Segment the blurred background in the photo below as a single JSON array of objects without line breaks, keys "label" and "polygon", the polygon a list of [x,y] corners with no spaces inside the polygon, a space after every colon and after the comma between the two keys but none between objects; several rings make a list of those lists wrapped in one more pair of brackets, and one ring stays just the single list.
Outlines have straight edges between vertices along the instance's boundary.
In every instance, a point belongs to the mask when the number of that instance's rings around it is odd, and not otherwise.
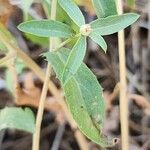
[{"label": "blurred background", "polygon": [[[150,150],[150,0],[136,0],[134,1],[123,1],[123,6],[124,12],[135,12],[141,15],[139,20],[125,30],[126,56],[128,94],[129,116],[129,134],[130,150]],[[108,49],[106,55],[95,43],[88,39],[88,48],[85,61],[88,66],[93,72],[104,89],[104,94],[106,106],[106,117],[104,125],[104,132],[111,137],[115,137],[120,138],[119,95],[119,70],[118,47],[118,40],[117,33],[109,36],[104,37],[108,45]],[[47,65],[44,59],[39,55],[48,50],[49,40],[46,38],[42,38],[27,34],[22,33],[16,28],[21,22],[33,19],[41,19],[48,18],[50,14],[50,0],[0,0],[0,21],[12,34],[21,50],[25,52],[33,60],[45,71]],[[79,150],[86,145],[89,150],[106,150],[90,141],[83,136],[78,136],[79,130],[67,121],[64,116],[65,112],[56,101],[51,92],[48,92],[45,108],[44,116],[42,124],[41,139],[41,150]],[[24,63],[21,59],[17,59],[16,65],[18,76],[18,80],[20,87],[17,92],[18,96],[18,100],[16,101],[13,96],[12,87],[13,86],[12,75],[9,69],[7,69],[6,65],[0,65],[0,108],[4,108],[6,106],[27,106],[31,107],[35,114],[37,113],[37,108],[43,83],[35,73],[27,66]],[[7,129],[0,131],[0,150],[31,150],[32,144],[32,135],[18,130]],[[90,0],[75,0],[80,7],[86,19],[87,23],[97,18],[96,17]],[[76,27],[64,11],[58,6],[57,13],[57,20],[64,22],[75,28]],[[55,74],[53,73],[51,79],[59,89],[61,94],[63,95],[59,81],[55,78]],[[0,58],[4,57],[7,51],[0,43]],[[120,143],[112,148],[108,148],[108,150],[120,150]],[[70,47],[74,44],[72,43],[67,46]],[[81,139],[85,142],[80,142]]]}]

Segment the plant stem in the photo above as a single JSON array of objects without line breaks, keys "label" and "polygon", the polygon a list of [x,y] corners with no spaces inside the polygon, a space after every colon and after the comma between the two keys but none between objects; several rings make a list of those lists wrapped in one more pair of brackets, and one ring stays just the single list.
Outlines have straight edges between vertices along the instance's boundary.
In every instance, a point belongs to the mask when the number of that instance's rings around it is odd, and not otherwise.
[{"label": "plant stem", "polygon": [[70,42],[75,38],[79,37],[81,34],[79,34],[81,33],[77,34],[71,38],[68,39],[61,43],[60,44],[59,46],[54,49],[54,51],[58,51],[59,49],[63,47]]},{"label": "plant stem", "polygon": [[[48,64],[46,72],[46,75],[43,87],[41,96],[40,100],[39,107],[37,114],[36,123],[35,132],[33,136],[33,145],[32,150],[39,150],[40,139],[40,135],[41,125],[44,109],[44,106],[47,93],[49,83],[51,68],[50,64]],[[51,19],[54,20],[55,20],[56,16],[57,2],[57,0],[52,0],[51,7]],[[54,39],[52,38],[50,38],[50,52],[53,48],[54,50]]]},{"label": "plant stem", "polygon": [[[22,59],[26,66],[32,70],[39,78],[40,80],[44,82],[45,80],[45,75],[41,68],[25,53],[20,49],[16,46],[10,43],[10,39],[9,41],[6,36],[2,33],[0,35],[0,41],[6,46],[9,51],[13,51],[16,52],[17,56]],[[59,93],[58,89],[56,87],[52,81],[49,81],[49,89],[53,95],[58,95]]]},{"label": "plant stem", "polygon": [[[86,139],[83,135],[79,130],[77,127],[77,126],[71,115],[63,98],[63,97],[60,92],[57,88],[55,84],[50,80],[49,83],[49,90],[56,99],[59,104],[61,105],[64,111],[68,121],[70,125],[73,130],[76,130],[75,137],[79,145],[80,149],[84,150],[88,150],[88,143]],[[45,80],[45,75],[43,71],[30,57],[15,45],[13,45],[10,41],[5,35],[1,33],[0,36],[0,41],[6,46],[8,50],[13,50],[17,55],[20,59],[22,59],[26,66],[32,70],[37,76],[40,80],[44,82]]]},{"label": "plant stem", "polygon": [[17,99],[16,88],[17,88],[19,84],[18,83],[18,78],[17,71],[15,65],[16,56],[15,58],[16,53],[13,51],[11,51],[11,52],[14,57],[11,59],[9,61],[7,67],[8,65],[8,68],[12,75],[12,82],[13,80],[12,88],[12,92],[14,93],[13,96],[14,94],[14,99]]},{"label": "plant stem", "polygon": [[[121,129],[121,134],[122,146],[122,150],[128,150],[129,148],[128,130],[128,104],[127,93],[126,76],[126,67],[125,63],[126,65],[125,54],[125,46],[124,31],[120,31],[118,34],[118,40],[119,44],[118,42],[119,50],[119,60],[120,76],[120,113]],[[122,0],[118,0],[118,13],[121,14],[123,13],[122,4]]]}]

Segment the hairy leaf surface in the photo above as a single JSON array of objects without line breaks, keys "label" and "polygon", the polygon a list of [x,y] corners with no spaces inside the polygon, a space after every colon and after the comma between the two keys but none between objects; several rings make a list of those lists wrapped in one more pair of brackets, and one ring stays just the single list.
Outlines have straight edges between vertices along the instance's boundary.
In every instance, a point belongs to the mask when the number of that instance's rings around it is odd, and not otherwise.
[{"label": "hairy leaf surface", "polygon": [[[113,142],[110,138],[109,140],[103,135],[102,134],[101,130],[103,125],[103,121],[105,114],[105,106],[102,94],[102,89],[93,73],[88,69],[86,65],[82,63],[77,72],[66,84],[62,84],[65,94],[68,106],[78,126],[83,133],[90,139],[104,147],[111,146],[113,145]],[[61,80],[61,76],[66,62],[69,55],[69,50],[64,48],[56,52],[53,52],[44,54],[46,57],[48,61],[53,67],[56,73],[57,77]]]},{"label": "hairy leaf surface", "polygon": [[112,34],[121,30],[127,27],[136,21],[139,17],[139,15],[134,13],[125,13],[127,14],[120,15],[108,16],[110,17],[94,20],[96,21],[91,22],[91,26],[93,30],[94,33],[102,35],[107,35]]},{"label": "hairy leaf surface", "polygon": [[99,18],[103,18],[113,15],[117,15],[117,11],[116,4],[115,0],[92,0],[96,13]]},{"label": "hairy leaf surface", "polygon": [[33,133],[34,132],[35,122],[34,116],[32,111],[28,108],[25,108],[25,110],[21,109],[23,108],[12,107],[8,108],[10,107],[5,107],[4,109],[0,110],[0,130],[7,128],[13,128],[17,129],[22,130]]},{"label": "hairy leaf surface", "polygon": [[62,76],[62,82],[64,83],[66,82],[75,74],[82,63],[86,52],[86,45],[87,45],[86,41],[86,37],[83,36],[82,35],[74,46],[70,53],[66,63],[65,66]]},{"label": "hairy leaf surface", "polygon": [[73,0],[58,0],[58,1],[60,5],[66,12],[70,17],[79,27],[85,24],[85,20],[83,15],[79,8],[75,3]]},{"label": "hairy leaf surface", "polygon": [[63,23],[56,21],[52,20],[48,20],[44,19],[46,20],[35,20],[29,21],[22,23],[18,26],[19,30],[23,31],[24,32],[28,33],[42,37],[61,37],[68,38],[72,36],[73,34],[73,32],[71,28],[67,25]]}]

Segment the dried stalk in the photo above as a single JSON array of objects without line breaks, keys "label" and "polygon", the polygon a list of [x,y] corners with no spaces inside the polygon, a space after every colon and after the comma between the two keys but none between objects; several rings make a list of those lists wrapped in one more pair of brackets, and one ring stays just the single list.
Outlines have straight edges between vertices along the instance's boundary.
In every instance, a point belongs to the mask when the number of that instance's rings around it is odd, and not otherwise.
[{"label": "dried stalk", "polygon": [[6,56],[0,59],[0,65],[4,65],[3,64],[8,62],[6,61],[8,61],[15,56],[14,55],[14,54],[9,52]]},{"label": "dried stalk", "polygon": [[[12,87],[13,85],[13,90],[12,88],[13,92],[12,90],[15,100],[17,96],[15,90],[16,92],[16,89],[18,85],[18,77],[15,65],[15,60],[16,58],[15,57],[13,58],[10,60],[9,59],[8,68],[9,69],[12,75],[13,83]],[[14,53],[13,51],[12,53]]]},{"label": "dried stalk", "polygon": [[[120,113],[121,129],[121,136],[122,146],[122,150],[128,150],[129,148],[129,142],[128,131],[129,133],[128,124],[128,106],[127,93],[126,76],[126,68],[125,61],[126,63],[125,56],[125,46],[124,31],[120,31],[118,34],[118,38],[119,54],[119,60],[120,76]],[[118,0],[118,5],[117,3],[118,9],[118,13],[121,14],[123,13],[122,2],[122,0]]]},{"label": "dried stalk", "polygon": [[[33,135],[33,145],[32,150],[39,150],[40,138],[41,125],[43,116],[45,102],[47,94],[48,87],[50,78],[51,71],[51,67],[50,64],[48,64],[46,72],[46,75],[42,91],[40,100],[39,107],[37,114],[36,122],[35,131]],[[51,7],[51,19],[54,20],[55,20],[56,16],[57,0],[52,0]],[[54,39],[52,38],[50,38],[50,50],[51,52],[53,48],[54,50]]]}]

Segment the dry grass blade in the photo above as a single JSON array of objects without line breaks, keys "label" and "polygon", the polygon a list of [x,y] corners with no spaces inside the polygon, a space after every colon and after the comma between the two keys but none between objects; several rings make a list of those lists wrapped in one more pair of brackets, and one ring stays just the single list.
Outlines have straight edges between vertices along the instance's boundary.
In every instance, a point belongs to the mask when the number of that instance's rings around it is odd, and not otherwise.
[{"label": "dry grass blade", "polygon": [[[119,53],[119,60],[120,76],[120,113],[121,129],[121,138],[122,146],[122,150],[128,150],[129,148],[129,140],[128,135],[129,137],[128,121],[128,106],[127,93],[126,72],[126,68],[125,63],[126,65],[125,52],[125,46],[124,31],[120,31],[118,34]],[[118,10],[118,14],[122,14],[123,12],[123,6],[122,1],[118,0],[117,2]]]}]

